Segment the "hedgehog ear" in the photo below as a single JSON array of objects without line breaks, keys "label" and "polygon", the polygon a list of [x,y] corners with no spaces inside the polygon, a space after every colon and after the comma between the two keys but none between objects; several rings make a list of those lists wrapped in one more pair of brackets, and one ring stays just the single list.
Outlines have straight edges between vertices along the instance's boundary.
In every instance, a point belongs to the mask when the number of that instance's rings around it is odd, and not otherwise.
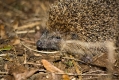
[{"label": "hedgehog ear", "polygon": [[48,38],[47,37],[49,33],[48,29],[41,27],[40,30],[40,39],[44,38]]}]

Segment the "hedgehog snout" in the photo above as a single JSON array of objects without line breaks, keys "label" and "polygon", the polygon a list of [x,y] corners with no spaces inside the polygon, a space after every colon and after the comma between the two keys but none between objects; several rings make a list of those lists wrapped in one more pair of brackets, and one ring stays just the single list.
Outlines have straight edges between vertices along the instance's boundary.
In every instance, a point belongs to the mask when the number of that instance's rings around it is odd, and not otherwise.
[{"label": "hedgehog snout", "polygon": [[36,44],[38,50],[51,50],[55,51],[56,50],[60,50],[60,45],[59,47],[61,40],[61,38],[57,37],[51,37],[53,38],[42,39],[38,40]]}]

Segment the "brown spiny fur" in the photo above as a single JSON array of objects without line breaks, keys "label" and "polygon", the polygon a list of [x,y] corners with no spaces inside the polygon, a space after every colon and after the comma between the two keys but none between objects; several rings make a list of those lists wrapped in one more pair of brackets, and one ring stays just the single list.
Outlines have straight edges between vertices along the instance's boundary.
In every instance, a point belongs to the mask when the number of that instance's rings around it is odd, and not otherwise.
[{"label": "brown spiny fur", "polygon": [[115,0],[78,0],[61,0],[60,2],[56,2],[55,4],[51,6],[49,13],[48,28],[50,31],[55,32],[59,32],[62,36],[66,38],[71,39],[74,33],[76,35],[78,40],[90,42],[103,41],[108,40],[112,40],[114,41],[117,36],[118,29],[117,28],[119,27],[118,12],[119,3]]},{"label": "brown spiny fur", "polygon": [[[47,48],[47,45],[49,50],[49,43],[46,41],[50,40],[49,41],[52,46],[52,43],[51,41],[55,41],[53,44],[53,45],[55,44],[59,45],[60,42],[60,49],[62,52],[65,51],[69,53],[74,53],[75,56],[78,53],[80,55],[96,53],[96,51],[103,52],[107,52],[110,59],[113,64],[114,60],[115,46],[118,48],[118,44],[119,28],[119,1],[117,0],[62,0],[58,1],[54,4],[51,7],[49,11],[49,18],[47,28],[48,29],[50,33],[55,32],[55,35],[60,34],[60,36],[62,39],[62,40],[58,42],[57,39],[53,39],[53,40],[47,36],[45,40],[43,37],[38,41],[38,47],[43,48]],[[52,47],[56,47],[56,45]],[[51,35],[50,36],[51,38]],[[47,43],[44,43],[45,42]]]}]

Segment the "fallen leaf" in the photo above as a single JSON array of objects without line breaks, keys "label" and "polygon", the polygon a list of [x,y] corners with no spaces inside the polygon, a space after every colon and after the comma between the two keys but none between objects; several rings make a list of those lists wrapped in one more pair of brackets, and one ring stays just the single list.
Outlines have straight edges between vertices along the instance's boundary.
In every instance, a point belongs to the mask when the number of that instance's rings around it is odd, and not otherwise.
[{"label": "fallen leaf", "polygon": [[5,28],[6,27],[2,24],[0,24],[0,35],[2,39],[6,39],[7,38]]},{"label": "fallen leaf", "polygon": [[[19,64],[19,65],[15,63],[10,63],[5,65],[5,69],[8,70],[9,74],[9,76],[10,74],[12,78],[16,80],[25,80],[31,76],[37,71],[39,70],[37,69],[33,69],[29,70],[25,67],[24,66]],[[5,79],[8,80],[10,79]],[[8,76],[7,74],[6,76]]]},{"label": "fallen leaf", "polygon": [[12,73],[15,79],[16,80],[25,80],[29,77],[33,75],[37,70],[38,72],[38,69],[33,69],[31,70],[27,70],[22,73]]},{"label": "fallen leaf", "polygon": [[46,69],[51,72],[54,73],[63,73],[65,72],[61,70],[56,67],[46,60],[44,59],[41,60],[41,61]]},{"label": "fallen leaf", "polygon": [[63,80],[70,80],[69,76],[66,74],[65,74],[62,76]]},{"label": "fallen leaf", "polygon": [[[46,60],[44,59],[41,60],[41,61],[46,69],[47,70],[51,72],[52,74],[55,73],[59,73],[64,74],[62,76],[63,80],[70,80],[68,75],[65,74],[64,71],[61,70],[56,67]],[[53,75],[53,80],[57,80],[55,78],[57,77]]]},{"label": "fallen leaf", "polygon": [[5,46],[1,48],[0,47],[0,51],[7,50],[11,50],[12,48],[12,46],[8,45],[6,46]]},{"label": "fallen leaf", "polygon": [[17,37],[15,37],[15,38],[11,40],[11,44],[13,45],[17,45],[20,44],[20,39]]},{"label": "fallen leaf", "polygon": [[12,23],[14,25],[12,26],[14,30],[18,29],[19,22],[17,17]]}]

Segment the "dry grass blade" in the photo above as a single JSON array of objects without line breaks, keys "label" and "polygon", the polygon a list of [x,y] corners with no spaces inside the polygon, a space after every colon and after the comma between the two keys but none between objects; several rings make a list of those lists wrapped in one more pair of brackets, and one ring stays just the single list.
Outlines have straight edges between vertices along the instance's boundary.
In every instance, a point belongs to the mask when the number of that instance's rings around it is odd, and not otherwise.
[{"label": "dry grass blade", "polygon": [[29,28],[34,28],[32,27],[42,24],[39,22],[32,22],[34,23],[25,24],[27,25],[19,26],[20,27],[16,30],[23,30]]},{"label": "dry grass blade", "polygon": [[58,53],[60,51],[47,52],[49,51],[41,51],[35,50],[27,46],[21,42],[22,45],[28,49],[39,53],[49,54],[54,53]]}]

